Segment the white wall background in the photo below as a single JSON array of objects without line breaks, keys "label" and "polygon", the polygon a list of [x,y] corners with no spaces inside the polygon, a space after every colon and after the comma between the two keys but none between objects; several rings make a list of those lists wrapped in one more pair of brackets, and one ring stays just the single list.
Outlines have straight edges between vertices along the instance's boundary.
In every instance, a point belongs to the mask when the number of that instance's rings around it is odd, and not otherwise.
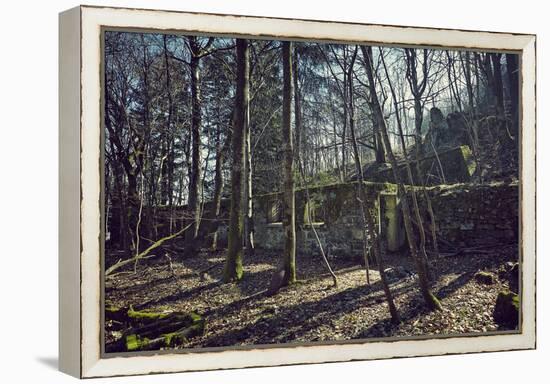
[{"label": "white wall background", "polygon": [[[0,311],[0,382],[62,383],[74,380],[57,371],[57,55],[57,13],[79,4],[70,0],[46,1],[9,0],[2,3],[0,14]],[[168,383],[193,382],[240,383],[302,382],[329,383],[348,381],[352,383],[384,382],[431,383],[496,383],[546,382],[550,355],[549,341],[550,269],[547,253],[550,249],[548,241],[550,206],[543,196],[550,191],[550,181],[544,174],[549,166],[550,136],[548,127],[549,77],[545,69],[550,68],[550,32],[548,15],[544,1],[463,0],[450,2],[410,0],[312,2],[292,0],[261,1],[231,0],[204,0],[108,1],[92,0],[91,4],[297,18],[420,26],[533,33],[538,35],[538,197],[538,351],[528,351],[316,365],[104,379],[98,379],[97,383]]]}]

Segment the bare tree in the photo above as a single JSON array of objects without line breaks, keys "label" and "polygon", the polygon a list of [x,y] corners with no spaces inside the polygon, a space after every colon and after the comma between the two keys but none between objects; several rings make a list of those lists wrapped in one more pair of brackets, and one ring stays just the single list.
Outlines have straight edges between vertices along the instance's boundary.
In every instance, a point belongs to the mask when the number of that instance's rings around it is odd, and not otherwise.
[{"label": "bare tree", "polygon": [[245,243],[245,247],[247,256],[251,256],[254,252],[254,231],[253,208],[253,192],[252,171],[253,167],[252,160],[251,130],[250,117],[250,98],[247,101],[246,115],[245,150],[245,191],[244,195],[245,201],[245,219],[244,223]]},{"label": "bare tree", "polygon": [[[382,246],[376,228],[376,224],[372,214],[365,205],[367,198],[364,188],[364,183],[363,168],[361,164],[357,143],[355,131],[355,124],[353,111],[354,109],[353,96],[353,77],[350,72],[349,81],[349,93],[351,97],[350,110],[351,108],[350,132],[357,176],[357,189],[356,198],[359,204],[360,210],[361,228],[363,236],[363,248],[367,278],[367,284],[370,284],[368,256],[366,252],[367,234],[371,241],[371,249],[374,255],[379,272],[384,292],[393,323],[400,323],[400,318],[397,309],[394,303],[392,294],[385,274],[383,260],[381,252]],[[352,61],[354,63],[357,53],[357,47],[356,45]]]},{"label": "bare tree", "polygon": [[[426,258],[419,254],[416,243],[416,237],[413,229],[411,217],[412,217],[411,210],[408,202],[407,195],[399,170],[399,165],[391,147],[385,120],[383,118],[380,123],[381,132],[385,147],[385,151],[389,158],[392,166],[392,172],[396,183],[398,187],[398,193],[402,198],[401,205],[404,222],[410,253],[415,263],[419,279],[419,284],[422,295],[426,303],[430,309],[441,309],[441,305],[439,301],[430,290],[427,269],[425,262]],[[374,84],[374,69],[372,57],[372,47],[361,46],[362,52],[365,60],[365,67],[368,79],[373,107],[378,111],[376,115],[383,116],[383,115]]]},{"label": "bare tree", "polygon": [[[422,137],[421,135],[423,120],[424,103],[422,97],[427,88],[429,73],[429,66],[428,62],[430,54],[427,49],[423,49],[422,74],[422,79],[418,79],[417,66],[417,59],[416,50],[407,48],[405,51],[407,67],[407,78],[414,101],[415,121],[415,164],[417,179],[415,184],[408,160],[401,125],[398,119],[400,137],[410,180],[408,181],[413,185],[420,185],[430,218],[432,230],[431,229],[433,247],[436,257],[439,253],[436,232],[436,222],[430,197],[425,186],[425,178],[421,167],[422,145]],[[416,192],[412,189],[411,194],[413,198],[413,206],[416,220],[419,231],[420,243],[419,248],[421,254],[425,260],[426,267],[428,265],[428,261],[426,249],[426,239],[423,220],[417,200],[416,196]],[[395,92],[392,91],[392,96],[396,104]],[[391,81],[388,76],[388,82],[391,88]]]},{"label": "bare tree", "polygon": [[282,43],[283,56],[283,119],[282,126],[283,132],[284,170],[283,199],[283,224],[285,236],[284,239],[284,267],[285,271],[284,284],[293,284],[296,280],[296,267],[295,263],[296,245],[295,212],[294,169],[294,157],[293,138],[291,122],[292,82],[292,58],[291,43],[287,41]]},{"label": "bare tree", "polygon": [[244,154],[248,99],[249,97],[249,52],[247,40],[241,39],[237,39],[236,47],[237,57],[237,82],[233,125],[232,144],[232,155],[231,192],[232,196],[230,209],[229,228],[228,248],[226,261],[223,278],[223,282],[237,281],[241,279],[243,274],[242,264],[244,219],[243,204],[243,178],[245,170],[245,156]]},{"label": "bare tree", "polygon": [[294,174],[294,159],[292,129],[291,123],[292,93],[292,58],[291,43],[287,41],[282,41],[283,84],[283,102],[282,121],[284,182],[283,180],[283,220],[284,242],[282,264],[273,275],[268,293],[273,295],[283,286],[296,283],[296,266],[295,262],[296,250],[295,205]]},{"label": "bare tree", "polygon": [[221,127],[219,124],[216,136],[216,153],[215,164],[214,187],[212,222],[211,228],[212,236],[210,248],[215,251],[218,247],[218,231],[221,212],[221,207],[222,195],[224,184],[223,166],[226,159],[226,154],[229,150],[231,146],[231,130],[228,130],[228,134],[223,142],[221,136]]}]

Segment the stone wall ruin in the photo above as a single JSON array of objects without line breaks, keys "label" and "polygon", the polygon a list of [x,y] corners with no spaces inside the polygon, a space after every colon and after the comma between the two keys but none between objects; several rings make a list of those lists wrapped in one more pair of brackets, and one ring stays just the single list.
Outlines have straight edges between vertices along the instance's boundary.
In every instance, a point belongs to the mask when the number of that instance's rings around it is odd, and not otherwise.
[{"label": "stone wall ruin", "polygon": [[[296,191],[296,206],[297,248],[298,252],[309,254],[319,252],[317,242],[312,227],[315,228],[325,249],[333,256],[362,256],[363,238],[359,206],[356,196],[356,182],[309,188],[309,204],[304,189]],[[378,230],[390,234],[386,236],[389,250],[396,250],[401,247],[404,239],[400,230],[401,225],[395,185],[386,183],[375,183],[365,182],[365,192],[368,197],[366,202],[367,208],[378,220]],[[282,250],[284,232],[279,214],[273,215],[279,210],[282,193],[276,193],[254,197],[254,217],[255,241],[258,247],[270,250]],[[309,222],[307,212],[308,208],[313,222]],[[382,224],[378,219],[381,215],[386,219]]]},{"label": "stone wall ruin", "polygon": [[[451,244],[458,247],[473,247],[481,245],[504,244],[517,243],[519,232],[519,198],[517,182],[505,183],[501,182],[484,185],[460,184],[437,186],[428,188],[436,219],[437,234],[445,244]],[[362,236],[358,206],[355,196],[356,183],[342,183],[324,187],[310,188],[310,194],[313,204],[314,225],[324,246],[333,257],[360,257],[362,253]],[[367,207],[376,216],[379,233],[386,240],[388,252],[397,251],[406,245],[400,202],[394,184],[364,182],[368,196]],[[277,216],[270,215],[280,200],[280,194],[269,194],[255,197],[254,226],[257,247],[269,250],[282,250],[284,233],[282,225]],[[300,254],[319,254],[319,249],[312,230],[306,218],[305,191],[296,191],[297,227],[297,249]],[[421,210],[425,218],[424,223],[430,223],[421,194],[417,193]]]}]

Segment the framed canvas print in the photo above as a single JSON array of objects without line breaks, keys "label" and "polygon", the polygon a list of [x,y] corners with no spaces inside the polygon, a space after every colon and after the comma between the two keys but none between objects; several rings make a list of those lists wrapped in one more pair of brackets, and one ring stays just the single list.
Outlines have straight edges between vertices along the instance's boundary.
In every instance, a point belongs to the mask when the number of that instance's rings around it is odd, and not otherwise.
[{"label": "framed canvas print", "polygon": [[82,6],[60,13],[60,370],[82,378],[510,350],[535,348],[535,35],[192,13],[169,11]]}]

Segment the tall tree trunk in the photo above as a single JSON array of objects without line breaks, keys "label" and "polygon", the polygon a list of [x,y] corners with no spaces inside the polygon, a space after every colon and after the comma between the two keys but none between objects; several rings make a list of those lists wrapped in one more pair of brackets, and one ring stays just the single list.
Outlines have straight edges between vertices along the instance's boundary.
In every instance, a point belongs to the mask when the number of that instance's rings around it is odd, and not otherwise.
[{"label": "tall tree trunk", "polygon": [[[391,163],[393,175],[398,187],[398,192],[401,197],[401,206],[406,234],[411,255],[415,263],[418,275],[419,284],[423,298],[430,309],[441,309],[441,305],[438,300],[431,291],[429,285],[425,258],[419,255],[416,243],[416,237],[414,233],[411,217],[412,217],[411,210],[409,205],[405,188],[401,178],[397,161],[393,153],[390,142],[385,121],[383,118],[380,122],[381,132],[385,147],[385,151]],[[375,113],[379,116],[383,116],[381,108],[374,86],[374,71],[372,63],[372,48],[363,46],[361,47],[365,60],[365,67],[368,79],[373,108],[376,109]]]},{"label": "tall tree trunk", "polygon": [[236,281],[241,280],[243,273],[242,265],[243,247],[244,213],[242,204],[243,200],[243,178],[245,170],[245,138],[246,108],[248,104],[249,94],[249,51],[247,39],[236,39],[237,71],[236,90],[232,142],[231,203],[230,210],[228,248],[223,277],[224,282]]},{"label": "tall tree trunk", "polygon": [[494,88],[496,100],[497,113],[499,117],[504,118],[504,105],[503,84],[501,64],[501,55],[503,54],[497,53],[490,54],[493,67],[493,72],[494,82],[495,88]]},{"label": "tall tree trunk", "polygon": [[294,153],[299,173],[301,176],[306,196],[306,218],[316,239],[322,258],[333,280],[334,287],[338,287],[338,279],[331,267],[325,254],[321,240],[314,225],[309,205],[311,201],[309,191],[308,181],[305,175],[302,159],[301,145],[302,129],[302,122],[301,99],[299,84],[299,68],[297,47],[295,44],[294,49],[294,56],[292,61],[293,65],[294,104],[295,130],[296,143]]},{"label": "tall tree trunk", "polygon": [[475,113],[474,95],[472,83],[471,69],[470,60],[470,52],[467,51],[460,55],[460,58],[464,74],[466,85],[467,92],[468,96],[468,102],[469,114],[474,117]]},{"label": "tall tree trunk", "polygon": [[479,53],[473,51],[472,56],[473,73],[475,81],[475,97],[476,113],[479,112],[481,100],[481,84],[480,65],[481,61]]},{"label": "tall tree trunk", "polygon": [[498,101],[496,95],[496,86],[492,63],[491,53],[486,53],[482,56],[478,56],[480,61],[480,65],[483,69],[483,73],[486,79],[487,85],[486,99],[488,104],[493,108],[492,113],[498,114]]},{"label": "tall tree trunk", "polygon": [[380,164],[386,162],[386,161],[383,144],[380,134],[380,130],[378,122],[377,124],[378,119],[376,117],[375,119],[375,124],[373,124],[373,142],[375,149],[375,161]]},{"label": "tall tree trunk", "polygon": [[346,181],[347,177],[347,160],[346,141],[347,135],[348,113],[348,104],[346,87],[345,85],[347,81],[346,73],[344,71],[344,79],[343,92],[342,90],[343,96],[343,125],[341,141],[342,141],[342,146],[341,150],[342,154],[342,181]]},{"label": "tall tree trunk", "polygon": [[353,79],[351,72],[353,69],[353,60],[350,68],[349,85],[350,109],[350,132],[357,176],[357,187],[356,198],[358,201],[360,210],[361,228],[363,236],[363,249],[367,273],[367,284],[370,285],[368,257],[366,250],[367,234],[371,241],[371,247],[379,272],[384,292],[392,320],[396,324],[400,322],[400,318],[391,293],[384,269],[382,250],[380,239],[376,231],[376,224],[372,214],[368,209],[365,204],[367,197],[364,190],[364,177],[358,149],[355,131],[354,114]]},{"label": "tall tree trunk", "polygon": [[165,84],[168,103],[168,113],[166,125],[166,130],[168,138],[166,140],[166,158],[162,159],[161,173],[163,177],[162,203],[169,203],[171,206],[171,193],[172,195],[171,175],[169,175],[171,168],[171,158],[170,153],[172,149],[170,137],[172,132],[171,129],[173,105],[171,90],[171,80],[168,56],[167,41],[167,35],[163,35],[164,60],[165,68],[165,78],[166,82]]},{"label": "tall tree trunk", "polygon": [[173,207],[173,189],[174,159],[174,146],[173,148],[174,136],[172,130],[173,100],[172,96],[170,68],[168,56],[167,35],[163,35],[163,42],[165,66],[166,88],[168,103],[168,113],[166,127],[167,125],[167,144],[166,142],[167,150],[166,161],[164,165],[164,182],[166,186],[164,193],[166,194],[164,202],[168,204],[170,219],[169,228],[169,232],[172,233],[173,227],[173,218],[174,214]]},{"label": "tall tree trunk", "polygon": [[[119,250],[125,251],[127,252],[130,248],[129,244],[130,242],[128,238],[130,231],[128,224],[127,205],[127,200],[125,195],[124,195],[122,170],[119,163],[115,162],[113,166],[114,184],[115,190],[118,191],[117,195],[118,205],[118,220],[117,226],[118,230],[116,237],[118,240],[118,244]],[[113,213],[113,220],[114,218],[114,212]]]},{"label": "tall tree trunk", "polygon": [[[116,133],[109,115],[111,108],[115,110],[121,111],[124,107],[120,105],[114,105],[109,92],[105,92],[105,126],[109,136],[109,143],[111,147],[111,152],[115,154],[116,161],[114,161],[113,169],[115,190],[118,191],[118,201],[119,205],[118,214],[119,212],[118,241],[119,249],[129,253],[131,250],[130,242],[131,230],[129,224],[130,215],[133,213],[129,208],[129,200],[130,186],[125,192],[123,172],[127,175],[128,184],[130,185],[132,167],[130,163],[128,154],[124,149],[119,136],[118,131]],[[134,188],[133,193],[136,193],[135,187],[136,185],[134,178]],[[105,74],[105,82],[107,85],[107,74]],[[105,65],[107,68],[107,61]]]},{"label": "tall tree trunk", "polygon": [[292,62],[291,43],[285,40],[282,44],[283,74],[283,96],[282,129],[284,160],[283,203],[283,218],[284,240],[283,260],[284,276],[282,283],[284,285],[291,284],[296,281],[296,267],[295,263],[296,245],[295,216],[294,171],[294,163],[293,140],[291,121],[292,83]]},{"label": "tall tree trunk", "polygon": [[[141,124],[140,128],[135,127],[137,140],[134,149],[135,164],[131,172],[131,177],[128,177],[130,189],[129,191],[131,211],[130,216],[130,228],[132,229],[140,227],[143,204],[145,198],[143,180],[146,176],[145,168],[149,167],[147,155],[151,130],[149,74],[148,51],[144,44],[143,51],[141,73],[141,81],[144,83],[141,90],[143,99],[142,101]],[[137,191],[137,184],[139,178],[142,181],[139,194]],[[150,228],[146,225],[142,233],[146,233]],[[133,239],[139,238],[137,231],[133,235]],[[134,248],[137,248],[139,241],[134,242]],[[142,35],[142,45],[144,39]]]},{"label": "tall tree trunk", "polygon": [[[381,61],[385,72],[396,113],[396,118],[400,142],[403,155],[405,159],[405,163],[409,184],[414,184],[413,174],[409,160],[404,135],[403,127],[399,111],[399,105],[396,93],[390,78],[381,47],[379,48]],[[439,253],[437,238],[437,229],[435,216],[429,195],[423,182],[421,185],[422,192],[427,205],[428,212],[430,216],[431,224],[431,232],[434,252],[437,256]],[[420,247],[421,252],[427,257],[425,249],[425,237],[424,230],[417,199],[416,194],[413,188],[411,192],[415,213],[415,217],[419,224],[421,238]],[[416,164],[417,174],[421,175],[419,163],[419,155],[417,151],[416,158]]]},{"label": "tall tree trunk", "polygon": [[511,111],[513,126],[513,133],[516,138],[517,136],[519,124],[519,116],[518,112],[519,108],[519,77],[518,54],[506,54],[506,65],[508,82],[508,86],[510,95]]},{"label": "tall tree trunk", "polygon": [[455,64],[454,53],[452,54],[448,51],[446,51],[447,61],[448,59],[447,65],[447,69],[448,81],[450,90],[451,98],[451,103],[453,98],[456,102],[456,105],[459,112],[463,110],[462,106],[462,102],[457,82],[457,77],[455,68]]},{"label": "tall tree trunk", "polygon": [[[200,61],[199,57],[192,53],[190,61],[190,67],[191,77],[190,82],[192,103],[191,120],[191,171],[189,177],[188,211],[190,216],[190,221],[193,223],[189,231],[186,232],[186,254],[191,255],[196,253],[198,245],[196,239],[198,235],[200,220],[200,191],[201,169],[200,165],[201,159],[201,141],[200,137],[201,117],[200,72]],[[196,38],[192,37],[189,42],[193,53],[196,42]]]},{"label": "tall tree trunk", "polygon": [[251,256],[254,252],[254,231],[253,208],[252,160],[251,141],[250,110],[249,101],[248,99],[246,109],[245,136],[245,213],[245,247],[247,256]]},{"label": "tall tree trunk", "polygon": [[474,101],[474,92],[472,82],[470,52],[464,52],[460,57],[465,79],[468,98],[468,131],[470,138],[472,150],[477,163],[479,164],[479,156],[478,152],[479,142],[478,130],[476,117],[477,113],[476,109],[476,105]]},{"label": "tall tree trunk", "polygon": [[301,96],[299,86],[299,71],[298,54],[297,45],[294,45],[293,70],[293,80],[294,102],[295,134],[296,141],[295,142],[295,148],[296,158],[301,157],[302,126]]},{"label": "tall tree trunk", "polygon": [[414,99],[415,123],[415,145],[422,152],[422,120],[423,116],[422,111],[422,105],[420,101],[420,97],[425,90],[427,79],[425,70],[427,66],[426,50],[424,50],[424,58],[423,67],[424,77],[422,82],[419,83],[417,69],[417,56],[416,49],[410,48],[405,48],[405,52],[407,68],[406,77],[411,89]]},{"label": "tall tree trunk", "polygon": [[370,287],[370,270],[368,250],[368,236],[372,239],[376,237],[374,232],[371,230],[375,227],[367,226],[367,217],[370,213],[365,211],[364,202],[365,196],[363,192],[363,166],[361,162],[361,157],[358,150],[355,129],[355,111],[353,79],[353,68],[357,54],[358,46],[356,46],[350,63],[344,86],[347,90],[348,98],[348,105],[349,125],[350,137],[352,141],[352,147],[357,176],[359,182],[356,189],[356,198],[360,205],[360,209],[361,231],[363,243],[363,256],[365,265],[367,286],[368,284]]},{"label": "tall tree trunk", "polygon": [[228,132],[224,143],[222,145],[221,136],[221,127],[219,124],[216,139],[216,157],[215,164],[213,208],[212,217],[212,240],[210,246],[211,250],[216,250],[218,247],[218,229],[220,224],[219,220],[221,211],[221,201],[224,185],[223,167],[225,160],[225,154],[230,149],[231,143],[231,136]]},{"label": "tall tree trunk", "polygon": [[[420,185],[425,200],[432,225],[432,239],[435,253],[438,254],[438,249],[435,225],[435,216],[434,216],[430,198],[425,187],[425,178],[420,165],[421,158],[424,152],[423,148],[422,137],[423,114],[424,106],[422,98],[427,86],[429,74],[428,57],[428,52],[425,48],[423,51],[422,74],[422,80],[419,80],[417,72],[416,53],[415,49],[406,49],[407,69],[407,78],[414,101],[415,121],[415,140],[414,153],[415,157],[414,162],[417,180],[414,180],[406,153],[406,148],[404,152],[410,184],[416,185]],[[411,192],[414,212],[419,232],[420,241],[419,250],[426,268],[427,274],[429,277],[428,260],[426,249],[426,238],[423,221],[414,189]],[[451,57],[447,51],[448,65],[451,66],[453,62]],[[450,88],[453,89],[451,79],[451,70],[448,69]],[[402,131],[400,136],[403,145],[404,143]],[[460,107],[460,101],[457,96],[457,102]]]},{"label": "tall tree trunk", "polygon": [[[422,135],[423,109],[421,103],[419,99],[415,97],[414,103],[415,121],[415,145],[417,153],[423,153],[422,142]],[[420,175],[417,176],[420,177]]]}]

